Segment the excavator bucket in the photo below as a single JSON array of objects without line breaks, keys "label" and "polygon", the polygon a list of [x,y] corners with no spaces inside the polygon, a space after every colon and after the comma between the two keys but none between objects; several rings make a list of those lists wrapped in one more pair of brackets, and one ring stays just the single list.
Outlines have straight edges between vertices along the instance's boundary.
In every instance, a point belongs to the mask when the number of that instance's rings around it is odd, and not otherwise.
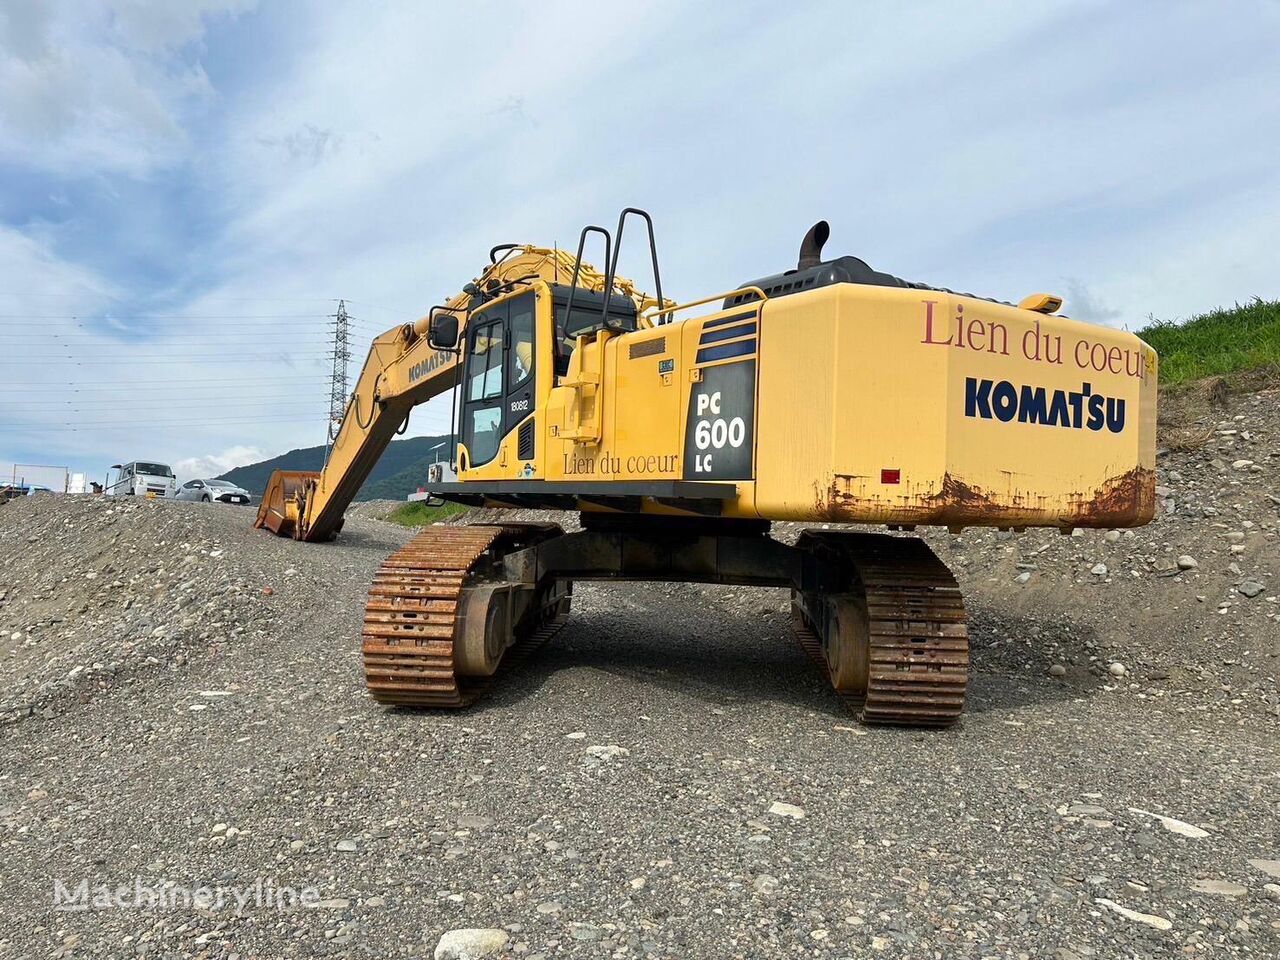
[{"label": "excavator bucket", "polygon": [[276,470],[271,476],[261,501],[255,523],[256,528],[266,528],[277,535],[284,537],[296,536],[303,505],[303,495],[308,484],[319,479],[321,473],[312,471],[286,471]]}]

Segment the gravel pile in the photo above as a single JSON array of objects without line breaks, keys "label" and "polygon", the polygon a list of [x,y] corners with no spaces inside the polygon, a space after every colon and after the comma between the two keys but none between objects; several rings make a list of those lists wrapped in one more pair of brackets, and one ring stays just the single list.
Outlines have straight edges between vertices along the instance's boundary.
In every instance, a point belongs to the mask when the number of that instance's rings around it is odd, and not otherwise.
[{"label": "gravel pile", "polygon": [[[1161,516],[1130,533],[927,534],[968,595],[975,660],[969,710],[960,726],[942,733],[858,729],[789,638],[785,591],[664,584],[579,584],[567,628],[479,707],[457,715],[386,710],[363,696],[357,637],[370,575],[411,531],[353,515],[336,544],[302,545],[251,530],[248,511],[208,505],[67,497],[25,498],[0,507],[0,879],[5,895],[0,956],[395,957],[1047,957],[1051,958],[1280,955],[1280,534],[1280,395],[1263,393],[1234,398],[1187,425],[1196,440],[1160,454]],[[83,880],[87,910],[55,910],[56,883],[74,895]]]}]

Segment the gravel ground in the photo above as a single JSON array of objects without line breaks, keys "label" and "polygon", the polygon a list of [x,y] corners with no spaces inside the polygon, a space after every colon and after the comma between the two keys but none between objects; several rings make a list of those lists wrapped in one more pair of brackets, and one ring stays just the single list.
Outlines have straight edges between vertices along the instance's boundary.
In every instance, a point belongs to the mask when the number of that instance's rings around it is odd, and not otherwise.
[{"label": "gravel ground", "polygon": [[[357,643],[364,593],[375,566],[411,532],[369,518],[351,517],[338,544],[305,546],[250,530],[247,511],[195,504],[33,497],[0,510],[0,956],[465,957],[446,931],[483,927],[498,956],[549,957],[1127,957],[1280,955],[1280,548],[1277,537],[1280,396],[1261,392],[1200,418],[1195,441],[1161,454],[1161,518],[1133,534],[928,535],[969,596],[975,661],[968,714],[954,730],[932,733],[857,728],[789,637],[783,592],[679,585],[579,585],[567,628],[481,706],[457,715],[386,710],[363,696]],[[84,880],[91,899],[167,890],[175,906],[54,911],[55,881],[72,890]],[[222,890],[221,907],[183,902],[197,887]],[[261,904],[274,890],[314,906]]]}]

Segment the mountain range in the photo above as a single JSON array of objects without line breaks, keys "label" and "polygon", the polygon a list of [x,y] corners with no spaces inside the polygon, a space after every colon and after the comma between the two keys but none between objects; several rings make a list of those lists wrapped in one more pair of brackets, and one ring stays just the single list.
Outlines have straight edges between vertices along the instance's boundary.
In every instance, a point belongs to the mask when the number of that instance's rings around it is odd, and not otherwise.
[{"label": "mountain range", "polygon": [[[428,466],[439,458],[444,449],[433,449],[449,439],[448,435],[415,437],[392,441],[379,459],[355,499],[360,500],[385,499],[403,500],[427,480]],[[274,470],[317,471],[323,468],[325,450],[323,446],[296,449],[269,459],[235,468],[222,474],[220,478],[235,483],[259,497],[264,493],[270,475]]]}]

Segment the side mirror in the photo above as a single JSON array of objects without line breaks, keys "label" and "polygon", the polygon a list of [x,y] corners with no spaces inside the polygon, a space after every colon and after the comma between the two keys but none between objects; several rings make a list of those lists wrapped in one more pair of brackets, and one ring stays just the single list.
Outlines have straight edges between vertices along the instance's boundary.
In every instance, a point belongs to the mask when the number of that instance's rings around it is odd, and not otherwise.
[{"label": "side mirror", "polygon": [[459,329],[459,324],[457,316],[452,314],[440,313],[431,319],[428,330],[428,343],[433,347],[444,350],[451,350],[457,348]]}]

